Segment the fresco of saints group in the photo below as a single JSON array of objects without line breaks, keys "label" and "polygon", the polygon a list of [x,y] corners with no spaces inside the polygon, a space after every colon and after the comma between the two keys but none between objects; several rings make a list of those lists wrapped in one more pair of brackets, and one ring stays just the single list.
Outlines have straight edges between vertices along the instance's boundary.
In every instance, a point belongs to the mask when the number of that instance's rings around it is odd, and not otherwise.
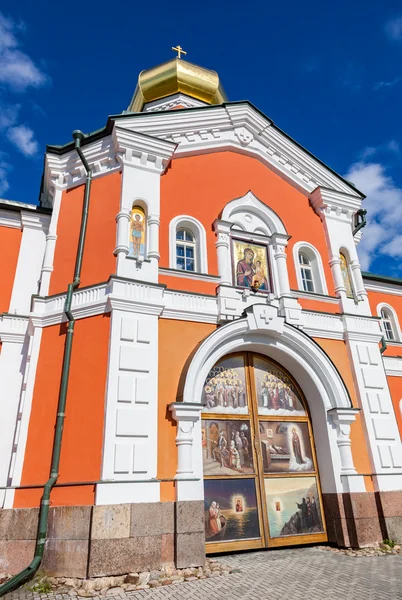
[{"label": "fresco of saints group", "polygon": [[239,240],[233,240],[233,250],[235,274],[235,286],[246,288],[251,288],[256,291],[270,291],[268,272],[267,247],[261,245],[249,244]]},{"label": "fresco of saints group", "polygon": [[146,222],[144,210],[139,206],[133,206],[130,217],[129,244],[129,251],[128,256],[134,258],[143,260],[145,258],[146,238]]},{"label": "fresco of saints group", "polygon": [[244,358],[239,356],[222,360],[213,367],[209,373],[205,382],[202,401],[204,405],[204,411],[215,413],[244,414],[248,414],[244,362]]},{"label": "fresco of saints group", "polygon": [[300,416],[307,416],[299,395],[299,393],[289,377],[281,370],[273,364],[263,359],[258,358],[254,358],[254,373],[257,399],[258,403],[258,414],[263,415]]}]

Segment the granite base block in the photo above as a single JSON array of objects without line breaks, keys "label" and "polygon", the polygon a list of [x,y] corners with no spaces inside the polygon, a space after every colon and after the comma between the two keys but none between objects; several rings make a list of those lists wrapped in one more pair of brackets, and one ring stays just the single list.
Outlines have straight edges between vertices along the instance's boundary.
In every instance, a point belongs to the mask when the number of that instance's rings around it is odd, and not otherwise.
[{"label": "granite base block", "polygon": [[180,501],[176,503],[176,534],[193,533],[199,533],[204,532],[205,525],[204,524],[204,501]]},{"label": "granite base block", "polygon": [[84,540],[67,540],[47,539],[44,556],[42,563],[41,570],[49,576],[62,577],[70,577],[85,578],[87,575],[87,568],[89,544],[88,539]]},{"label": "granite base block", "polygon": [[26,567],[33,559],[35,548],[35,541],[29,540],[30,541],[22,540],[0,540],[0,573],[4,573],[14,575],[16,574]]},{"label": "granite base block", "polygon": [[92,540],[90,549],[89,570],[88,575],[91,577],[114,575],[121,575],[126,573],[158,568],[161,564],[162,548],[162,536],[145,536],[119,539]]},{"label": "granite base block", "polygon": [[122,504],[120,505],[101,505],[93,507],[93,511],[91,535],[91,539],[121,539],[128,538],[130,534],[130,522],[131,504]]},{"label": "granite base block", "polygon": [[21,508],[19,509],[0,509],[0,540],[35,540],[37,532],[39,509],[37,508]]},{"label": "granite base block", "polygon": [[179,568],[196,567],[205,565],[205,532],[201,533],[182,533],[176,535],[176,567]]},{"label": "granite base block", "polygon": [[48,539],[69,540],[88,540],[89,536],[91,520],[92,506],[59,506],[50,508],[47,533]]},{"label": "granite base block", "polygon": [[392,517],[386,517],[384,518],[386,533],[387,533],[386,538],[390,539],[398,543],[398,544],[402,544],[402,516],[394,516]]}]

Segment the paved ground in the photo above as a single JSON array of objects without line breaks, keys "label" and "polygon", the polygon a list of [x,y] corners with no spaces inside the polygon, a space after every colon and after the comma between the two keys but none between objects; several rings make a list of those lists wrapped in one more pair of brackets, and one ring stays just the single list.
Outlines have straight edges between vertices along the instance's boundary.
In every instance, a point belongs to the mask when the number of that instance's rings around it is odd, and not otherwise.
[{"label": "paved ground", "polygon": [[[402,555],[392,555],[376,557],[352,557],[316,548],[305,548],[268,551],[251,552],[219,557],[219,561],[226,563],[241,571],[228,575],[171,585],[160,588],[129,592],[106,597],[110,600],[135,600],[139,599],[154,600],[337,600],[402,600]],[[6,596],[7,600],[27,600],[40,597],[25,591],[17,591]],[[40,596],[41,599],[56,600],[71,600],[73,596],[66,594],[49,594]]]}]

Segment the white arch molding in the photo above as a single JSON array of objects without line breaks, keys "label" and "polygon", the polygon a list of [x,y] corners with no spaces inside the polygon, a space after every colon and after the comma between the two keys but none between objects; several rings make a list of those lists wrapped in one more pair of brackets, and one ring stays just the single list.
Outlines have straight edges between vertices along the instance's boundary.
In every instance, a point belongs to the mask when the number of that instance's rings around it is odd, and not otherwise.
[{"label": "white arch molding", "polygon": [[[397,343],[401,342],[402,337],[399,322],[398,316],[396,312],[392,306],[386,303],[379,303],[377,306],[377,315],[382,319],[381,311],[384,309],[389,313],[393,331],[395,336],[394,342]],[[385,330],[384,333],[385,336]],[[391,340],[386,340],[389,341]]]},{"label": "white arch molding", "polygon": [[[185,475],[194,477],[199,481],[190,486],[187,481],[184,499],[203,498],[202,481],[203,474],[202,467],[201,426],[200,414],[202,410],[201,399],[203,386],[208,373],[216,362],[228,354],[239,351],[257,352],[273,359],[290,372],[301,388],[309,406],[317,452],[317,457],[323,493],[336,493],[346,491],[365,491],[363,478],[356,473],[351,452],[350,427],[360,409],[352,408],[351,401],[345,385],[337,369],[324,351],[307,335],[298,329],[286,323],[283,317],[278,316],[276,308],[263,304],[250,306],[245,317],[232,322],[215,330],[201,345],[195,354],[188,369],[183,392],[183,401],[171,404],[171,410],[185,409],[188,421],[191,412],[193,421],[192,472],[187,471]],[[190,446],[180,446],[190,452]]]}]

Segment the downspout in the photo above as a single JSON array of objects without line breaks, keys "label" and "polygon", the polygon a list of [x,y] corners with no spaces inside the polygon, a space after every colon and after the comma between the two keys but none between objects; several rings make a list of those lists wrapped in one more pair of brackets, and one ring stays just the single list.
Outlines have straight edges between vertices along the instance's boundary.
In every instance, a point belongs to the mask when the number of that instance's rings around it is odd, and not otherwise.
[{"label": "downspout", "polygon": [[81,223],[73,281],[68,285],[64,309],[67,319],[67,329],[64,350],[61,381],[60,385],[52,453],[52,459],[49,479],[44,486],[43,495],[40,502],[39,519],[34,557],[27,567],[0,586],[0,596],[10,592],[33,577],[39,568],[43,557],[47,535],[48,518],[51,492],[59,477],[60,455],[65,415],[72,347],[75,324],[75,320],[71,310],[73,293],[80,283],[84,247],[86,235],[91,184],[92,180],[92,171],[81,149],[81,141],[86,136],[80,131],[74,131],[72,135],[75,141],[75,148],[86,171],[86,178]]},{"label": "downspout", "polygon": [[357,220],[355,229],[353,230],[352,235],[355,236],[358,231],[364,227],[367,223],[366,217],[367,211],[366,209],[359,209],[356,213]]}]

